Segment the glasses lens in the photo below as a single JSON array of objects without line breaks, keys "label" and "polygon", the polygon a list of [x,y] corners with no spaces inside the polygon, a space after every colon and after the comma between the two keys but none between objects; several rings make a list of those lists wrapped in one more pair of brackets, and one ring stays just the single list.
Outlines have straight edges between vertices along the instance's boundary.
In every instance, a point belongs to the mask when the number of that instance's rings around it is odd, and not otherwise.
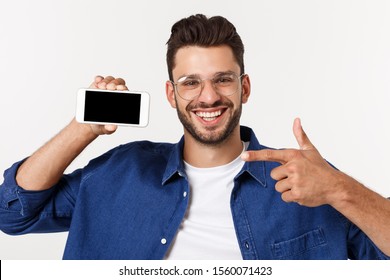
[{"label": "glasses lens", "polygon": [[190,100],[194,99],[198,94],[199,96],[202,86],[202,82],[198,77],[186,76],[181,78],[180,78],[177,83],[177,90],[180,96],[185,99]]},{"label": "glasses lens", "polygon": [[188,100],[192,100],[196,98],[201,92],[204,86],[205,80],[210,80],[214,88],[217,93],[222,95],[227,96],[235,94],[239,89],[239,77],[234,73],[224,73],[218,75],[211,79],[206,79],[202,80],[197,76],[186,76],[179,79],[176,84],[178,94],[184,99]]},{"label": "glasses lens", "polygon": [[231,95],[237,92],[239,87],[239,79],[235,74],[231,73],[229,74],[224,74],[216,76],[216,77],[212,80],[214,87],[219,94],[227,96]]}]

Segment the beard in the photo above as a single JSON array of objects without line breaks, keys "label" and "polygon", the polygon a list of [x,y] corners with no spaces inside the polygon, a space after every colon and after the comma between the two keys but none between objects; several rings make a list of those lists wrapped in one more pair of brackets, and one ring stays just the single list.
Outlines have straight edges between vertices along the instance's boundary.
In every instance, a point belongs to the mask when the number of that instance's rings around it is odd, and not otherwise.
[{"label": "beard", "polygon": [[176,105],[178,117],[183,126],[190,134],[196,141],[204,145],[218,146],[227,140],[239,123],[241,115],[242,109],[242,104],[240,101],[240,106],[236,109],[225,124],[222,130],[218,132],[215,128],[211,127],[206,127],[207,132],[203,133],[198,129],[188,116],[190,111],[196,108],[203,108],[201,109],[211,108],[219,106],[225,106],[229,109],[234,109],[234,104],[230,101],[218,101],[211,105],[209,105],[202,103],[195,105],[191,105],[191,103],[187,105],[184,112],[180,110],[176,99]]}]

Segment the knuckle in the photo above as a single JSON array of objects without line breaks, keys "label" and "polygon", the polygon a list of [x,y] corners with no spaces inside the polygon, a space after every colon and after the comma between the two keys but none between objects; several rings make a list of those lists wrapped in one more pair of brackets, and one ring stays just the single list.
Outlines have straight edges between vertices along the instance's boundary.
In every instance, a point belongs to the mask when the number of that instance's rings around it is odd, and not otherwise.
[{"label": "knuckle", "polygon": [[116,81],[118,84],[125,85],[126,84],[125,80],[121,78],[117,78]]},{"label": "knuckle", "polygon": [[253,160],[257,159],[256,158],[256,155],[254,151],[249,151],[247,152],[248,156],[248,159]]},{"label": "knuckle", "polygon": [[265,153],[265,158],[269,160],[269,159],[273,158],[273,151],[271,150],[266,150]]},{"label": "knuckle", "polygon": [[274,168],[273,170],[271,170],[270,174],[271,178],[272,178],[276,180],[277,170],[276,172]]},{"label": "knuckle", "polygon": [[299,190],[296,191],[299,193],[301,192],[300,186],[302,186],[302,181],[299,176],[295,176],[295,178],[293,180],[293,186],[297,187],[295,188]]},{"label": "knuckle", "polygon": [[281,196],[282,200],[288,203],[289,202],[291,202],[290,195],[289,197],[288,192],[285,192],[281,194]]},{"label": "knuckle", "polygon": [[296,173],[297,173],[298,169],[298,166],[293,162],[289,162],[291,163],[286,164],[286,166],[285,166],[287,171],[289,174]]},{"label": "knuckle", "polygon": [[275,190],[279,192],[283,191],[282,190],[282,188],[280,182],[277,182],[275,185]]},{"label": "knuckle", "polygon": [[106,89],[107,85],[105,82],[102,82],[100,83],[96,86],[100,89]]},{"label": "knuckle", "polygon": [[107,89],[111,90],[115,90],[116,88],[115,84],[111,83],[107,84]]},{"label": "knuckle", "polygon": [[300,188],[295,188],[297,187],[291,189],[291,196],[293,200],[300,200],[302,197],[302,192]]},{"label": "knuckle", "polygon": [[104,77],[99,75],[95,76],[95,80],[94,78],[95,83],[98,83],[104,79]]},{"label": "knuckle", "polygon": [[301,158],[302,157],[302,153],[301,150],[293,150],[292,153],[292,157],[295,158]]}]

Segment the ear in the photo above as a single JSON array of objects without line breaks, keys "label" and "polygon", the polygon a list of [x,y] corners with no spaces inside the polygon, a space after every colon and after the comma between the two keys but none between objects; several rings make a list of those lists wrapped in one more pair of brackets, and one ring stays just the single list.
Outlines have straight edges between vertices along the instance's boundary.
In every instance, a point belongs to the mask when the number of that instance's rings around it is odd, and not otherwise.
[{"label": "ear", "polygon": [[176,108],[175,95],[175,90],[173,84],[172,85],[171,81],[166,81],[166,95],[167,99],[170,104],[172,108]]},{"label": "ear", "polygon": [[251,86],[250,79],[248,75],[246,75],[242,77],[242,104],[247,103],[248,100],[250,95],[251,90]]}]

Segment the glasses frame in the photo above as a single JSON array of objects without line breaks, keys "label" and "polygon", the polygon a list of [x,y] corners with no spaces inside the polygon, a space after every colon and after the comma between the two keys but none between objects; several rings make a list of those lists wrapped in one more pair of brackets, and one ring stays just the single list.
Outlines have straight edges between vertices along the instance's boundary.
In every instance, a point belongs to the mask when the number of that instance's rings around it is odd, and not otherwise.
[{"label": "glasses frame", "polygon": [[[190,99],[185,98],[182,96],[181,96],[177,87],[179,83],[175,83],[175,82],[170,80],[170,81],[178,95],[184,100],[189,101],[191,101],[195,99],[201,95],[204,88],[205,83],[204,82],[208,80],[212,81],[213,80],[219,75],[215,75],[213,78],[197,79],[201,82],[200,84],[200,88],[201,86],[199,93],[192,98]],[[236,76],[239,81],[239,84],[242,85],[242,77],[246,76],[247,74],[244,73],[239,76],[234,72],[226,72],[220,74],[232,74]],[[228,95],[222,94],[221,95],[225,96],[229,96],[233,95],[239,91],[239,87],[236,91]],[[218,91],[217,87],[216,89],[214,83],[212,83],[212,86],[217,93],[220,94]]]}]

